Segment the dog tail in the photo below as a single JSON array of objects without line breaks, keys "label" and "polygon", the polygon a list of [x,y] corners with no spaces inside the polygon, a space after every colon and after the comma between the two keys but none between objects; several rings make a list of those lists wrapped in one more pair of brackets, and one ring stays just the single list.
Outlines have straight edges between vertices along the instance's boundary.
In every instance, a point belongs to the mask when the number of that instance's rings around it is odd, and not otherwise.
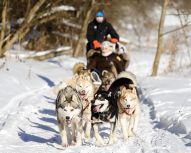
[{"label": "dog tail", "polygon": [[73,66],[73,74],[80,74],[85,68],[86,70],[86,67],[84,63],[79,63],[81,62],[77,63]]}]

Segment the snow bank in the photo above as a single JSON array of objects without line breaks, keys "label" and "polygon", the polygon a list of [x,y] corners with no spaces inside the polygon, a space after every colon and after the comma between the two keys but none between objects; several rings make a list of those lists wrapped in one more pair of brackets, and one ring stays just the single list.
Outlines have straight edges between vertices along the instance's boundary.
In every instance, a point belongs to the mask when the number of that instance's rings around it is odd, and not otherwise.
[{"label": "snow bank", "polygon": [[[3,125],[4,121],[9,113],[14,111],[15,107],[19,105],[20,101],[20,99],[22,99],[29,94],[35,93],[36,91],[47,88],[51,88],[57,84],[65,78],[72,75],[71,69],[76,62],[77,61],[81,61],[80,59],[68,58],[68,56],[63,56],[61,60],[58,56],[58,58],[51,59],[44,62],[40,62],[31,60],[27,60],[27,61],[22,59],[9,57],[6,61],[2,59],[0,59],[0,65],[5,62],[5,64],[3,68],[0,69],[0,83],[1,81],[0,88],[0,129],[2,125]],[[61,69],[65,69],[62,72]]]},{"label": "snow bank", "polygon": [[185,139],[184,140],[186,144],[186,145],[191,146],[191,91],[191,79],[187,78],[175,77],[160,77],[152,78],[154,77],[151,77],[144,79],[140,84],[144,96],[148,98],[149,100],[145,101],[153,108],[152,111],[152,117],[156,119],[156,128],[161,128],[167,130],[180,136]]}]

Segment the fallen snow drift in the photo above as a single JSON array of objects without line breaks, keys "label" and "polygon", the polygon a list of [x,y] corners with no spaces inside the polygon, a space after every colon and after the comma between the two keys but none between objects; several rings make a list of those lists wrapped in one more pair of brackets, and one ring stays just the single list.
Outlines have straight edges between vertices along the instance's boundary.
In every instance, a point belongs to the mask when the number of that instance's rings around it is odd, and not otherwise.
[{"label": "fallen snow drift", "polygon": [[144,78],[140,84],[143,94],[145,98],[149,98],[149,101],[147,101],[149,105],[153,106],[153,118],[156,118],[157,123],[156,126],[158,128],[162,128],[178,135],[182,135],[183,138],[187,138],[189,140],[184,140],[187,142],[186,145],[191,146],[191,92],[191,79],[178,77],[157,77],[155,78],[149,77],[145,79]]}]

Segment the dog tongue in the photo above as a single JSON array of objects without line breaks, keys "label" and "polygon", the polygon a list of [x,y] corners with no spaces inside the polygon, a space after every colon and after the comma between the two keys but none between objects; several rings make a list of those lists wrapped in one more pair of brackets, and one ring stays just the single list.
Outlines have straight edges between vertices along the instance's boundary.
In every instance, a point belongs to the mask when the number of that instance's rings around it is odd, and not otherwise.
[{"label": "dog tongue", "polygon": [[83,99],[85,98],[85,94],[80,94],[80,98]]},{"label": "dog tongue", "polygon": [[95,106],[93,110],[94,112],[98,112],[100,107],[99,105],[97,106]]},{"label": "dog tongue", "polygon": [[66,122],[69,126],[71,124],[71,120],[66,120]]},{"label": "dog tongue", "polygon": [[131,109],[126,109],[126,111],[125,109],[126,113],[131,115],[133,112],[133,110]]}]

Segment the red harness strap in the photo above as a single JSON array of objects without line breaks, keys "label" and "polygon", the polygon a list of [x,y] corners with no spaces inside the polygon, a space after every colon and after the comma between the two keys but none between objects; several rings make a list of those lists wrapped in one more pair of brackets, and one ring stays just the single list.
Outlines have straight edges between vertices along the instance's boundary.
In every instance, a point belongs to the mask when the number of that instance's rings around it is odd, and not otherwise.
[{"label": "red harness strap", "polygon": [[87,102],[87,105],[83,108],[83,112],[87,109],[90,103],[88,100],[88,99],[83,100]]}]

